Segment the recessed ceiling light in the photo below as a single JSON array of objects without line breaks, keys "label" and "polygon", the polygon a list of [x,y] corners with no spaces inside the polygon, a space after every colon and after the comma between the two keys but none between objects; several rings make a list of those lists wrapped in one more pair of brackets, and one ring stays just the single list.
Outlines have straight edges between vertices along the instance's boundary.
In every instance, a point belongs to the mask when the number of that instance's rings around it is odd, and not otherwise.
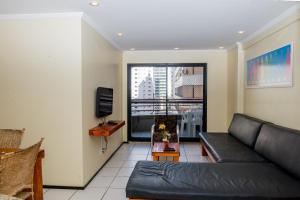
[{"label": "recessed ceiling light", "polygon": [[99,2],[96,0],[91,0],[89,3],[89,5],[95,7],[99,6]]},{"label": "recessed ceiling light", "polygon": [[129,49],[132,51],[133,51],[136,49],[134,48]]},{"label": "recessed ceiling light", "polygon": [[220,46],[219,49],[224,49],[224,47],[222,46]]},{"label": "recessed ceiling light", "polygon": [[122,37],[124,35],[122,34],[124,33],[120,32],[116,34],[118,35],[116,36]]},{"label": "recessed ceiling light", "polygon": [[237,32],[239,33],[237,34],[244,34],[246,32],[242,30],[241,30]]},{"label": "recessed ceiling light", "polygon": [[179,48],[177,47],[175,47],[174,50],[179,50]]}]

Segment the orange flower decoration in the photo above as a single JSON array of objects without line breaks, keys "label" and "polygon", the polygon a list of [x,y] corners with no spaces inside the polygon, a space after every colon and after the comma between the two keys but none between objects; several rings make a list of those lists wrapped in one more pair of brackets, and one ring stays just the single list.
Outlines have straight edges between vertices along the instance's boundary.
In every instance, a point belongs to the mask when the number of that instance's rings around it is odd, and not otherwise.
[{"label": "orange flower decoration", "polygon": [[160,124],[159,126],[159,130],[165,130],[166,126],[165,124]]}]

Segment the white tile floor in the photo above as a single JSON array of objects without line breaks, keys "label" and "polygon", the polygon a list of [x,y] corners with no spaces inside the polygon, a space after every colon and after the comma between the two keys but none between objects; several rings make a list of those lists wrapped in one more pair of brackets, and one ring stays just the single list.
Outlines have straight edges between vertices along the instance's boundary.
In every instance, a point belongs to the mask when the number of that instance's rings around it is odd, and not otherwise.
[{"label": "white tile floor", "polygon": [[[96,176],[88,186],[85,190],[76,190],[54,189],[44,189],[44,199],[47,200],[126,200],[125,189],[127,182],[132,171],[135,165],[138,160],[152,160],[150,148],[150,143],[135,143],[123,144],[121,147],[104,167]],[[207,162],[206,157],[201,157],[201,149],[199,143],[181,143],[181,151],[180,162]],[[161,159],[167,159],[166,157]]]}]

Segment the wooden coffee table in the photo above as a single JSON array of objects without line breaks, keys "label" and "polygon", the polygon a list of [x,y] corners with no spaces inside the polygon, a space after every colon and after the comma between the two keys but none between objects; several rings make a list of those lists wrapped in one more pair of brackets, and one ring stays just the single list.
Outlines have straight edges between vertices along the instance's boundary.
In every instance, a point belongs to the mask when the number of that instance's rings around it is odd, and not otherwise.
[{"label": "wooden coffee table", "polygon": [[155,142],[152,148],[152,153],[153,161],[159,161],[159,157],[162,156],[167,156],[173,157],[173,161],[178,162],[179,160],[180,154],[180,150],[179,143],[169,143],[169,147],[173,148],[176,150],[174,151],[164,151],[164,143],[162,142]]}]

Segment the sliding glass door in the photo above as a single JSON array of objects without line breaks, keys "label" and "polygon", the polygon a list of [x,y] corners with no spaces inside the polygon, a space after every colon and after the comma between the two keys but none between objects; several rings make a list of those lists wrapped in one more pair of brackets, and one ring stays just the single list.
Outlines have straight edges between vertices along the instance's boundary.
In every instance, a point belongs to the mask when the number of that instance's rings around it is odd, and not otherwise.
[{"label": "sliding glass door", "polygon": [[151,127],[154,123],[155,116],[160,115],[173,115],[177,116],[177,123],[180,129],[180,138],[184,140],[193,140],[199,137],[198,133],[202,131],[206,131],[206,64],[132,64],[128,66],[128,134],[130,140],[150,140],[150,135]]}]

